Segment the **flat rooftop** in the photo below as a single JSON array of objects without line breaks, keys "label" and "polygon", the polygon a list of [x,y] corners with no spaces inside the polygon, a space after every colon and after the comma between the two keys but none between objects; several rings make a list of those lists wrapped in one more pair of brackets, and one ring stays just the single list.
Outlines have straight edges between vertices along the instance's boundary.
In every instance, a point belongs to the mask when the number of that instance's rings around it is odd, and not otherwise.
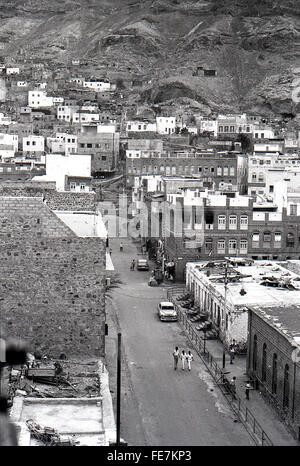
[{"label": "flat rooftop", "polygon": [[79,211],[53,211],[57,216],[61,220],[79,237],[97,237],[107,239],[107,231],[103,221],[101,213],[90,212],[88,211],[83,212]]},{"label": "flat rooftop", "polygon": [[[275,261],[256,261],[252,265],[230,266],[228,268],[227,300],[236,306],[259,304],[273,304],[282,302],[288,304],[300,304],[300,275],[288,270]],[[198,262],[188,263],[187,267],[194,270],[202,280],[210,283],[223,297],[225,292],[224,282],[225,272],[225,267],[218,265],[215,267],[207,267],[208,262],[213,262],[217,263],[217,261]],[[262,284],[263,279],[268,279],[272,280],[274,278],[278,280],[283,284],[288,280],[295,289],[288,289],[284,287],[266,286]],[[242,286],[247,293],[241,296],[240,292]],[[231,276],[239,278],[234,282],[229,281]],[[206,275],[209,269],[209,276]]]},{"label": "flat rooftop", "polygon": [[[300,275],[286,268],[275,261],[255,261],[252,265],[234,266],[228,266],[227,302],[234,306],[236,310],[245,310],[249,307],[261,315],[260,316],[271,323],[279,329],[296,344],[300,346]],[[205,262],[195,262],[187,264],[187,274],[191,273],[214,288],[216,294],[224,298],[225,294],[225,272],[224,261],[207,261]],[[212,267],[207,265],[212,263],[216,265]],[[245,294],[240,293],[243,288]]]}]

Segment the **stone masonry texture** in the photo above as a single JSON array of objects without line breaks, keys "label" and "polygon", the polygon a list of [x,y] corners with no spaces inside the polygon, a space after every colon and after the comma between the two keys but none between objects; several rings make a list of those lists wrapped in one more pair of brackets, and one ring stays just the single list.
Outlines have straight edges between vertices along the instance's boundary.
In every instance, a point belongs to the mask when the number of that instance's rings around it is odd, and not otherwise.
[{"label": "stone masonry texture", "polygon": [[53,210],[88,211],[95,211],[96,207],[96,194],[93,192],[88,193],[66,192],[57,192],[55,188],[55,183],[49,182],[39,182],[25,181],[21,182],[17,181],[18,182],[2,182],[0,185],[0,196],[5,196],[44,197],[49,208]]},{"label": "stone masonry texture", "polygon": [[37,350],[51,357],[59,357],[63,352],[67,356],[104,356],[105,310],[105,242],[99,238],[81,238],[76,236],[49,208],[40,198],[14,197],[0,197],[0,319],[0,325],[6,335],[24,339],[29,343],[31,352]]}]

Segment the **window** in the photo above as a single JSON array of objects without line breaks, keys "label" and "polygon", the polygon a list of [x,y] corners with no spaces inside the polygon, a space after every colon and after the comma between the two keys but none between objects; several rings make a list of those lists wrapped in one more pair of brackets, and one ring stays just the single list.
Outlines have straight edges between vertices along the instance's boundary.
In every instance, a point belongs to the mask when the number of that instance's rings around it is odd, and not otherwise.
[{"label": "window", "polygon": [[252,234],[252,242],[259,242],[260,238],[258,237],[260,236],[259,232],[256,232]]},{"label": "window", "polygon": [[222,176],[222,168],[223,167],[219,166],[217,168],[217,176]]},{"label": "window", "polygon": [[230,175],[233,176],[235,175],[235,167],[231,166],[230,169]]},{"label": "window", "polygon": [[246,239],[242,239],[241,241],[240,239],[240,253],[246,254],[248,249],[248,241]]},{"label": "window", "polygon": [[277,392],[277,355],[275,352],[273,355],[272,372],[272,394],[276,394]]},{"label": "window", "polygon": [[262,357],[262,381],[265,382],[266,380],[266,376],[267,358],[267,346],[265,342],[263,346]]},{"label": "window", "polygon": [[235,215],[230,215],[229,218],[229,229],[232,230],[237,228],[237,216]]},{"label": "window", "polygon": [[212,252],[212,239],[206,239],[205,242],[205,252],[209,254],[209,256]]},{"label": "window", "polygon": [[246,215],[241,215],[240,220],[240,229],[247,230],[248,228],[248,216]]},{"label": "window", "polygon": [[225,240],[221,239],[223,240],[218,240],[217,245],[217,250],[218,254],[225,254]]},{"label": "window", "polygon": [[269,187],[269,192],[272,193],[274,192],[274,187],[275,186],[271,185]]},{"label": "window", "polygon": [[228,176],[228,168],[226,165],[224,168],[224,176]]},{"label": "window", "polygon": [[264,181],[264,177],[263,173],[259,172],[261,173],[259,173],[258,182],[263,182]]},{"label": "window", "polygon": [[264,232],[263,237],[263,241],[266,242],[270,242],[272,238],[271,237],[271,233],[269,232]]},{"label": "window", "polygon": [[235,127],[234,126],[230,126],[230,133],[234,133],[235,131]]},{"label": "window", "polygon": [[291,204],[290,207],[290,215],[297,215],[297,204]]},{"label": "window", "polygon": [[218,218],[218,229],[223,230],[225,230],[226,226],[226,216],[224,215],[219,215]]},{"label": "window", "polygon": [[80,191],[85,191],[86,185],[84,184],[80,184]]},{"label": "window", "polygon": [[294,247],[295,243],[295,237],[293,233],[289,232],[287,235],[286,242],[286,246],[289,247]]},{"label": "window", "polygon": [[281,232],[275,232],[274,237],[274,241],[277,242],[281,242]]},{"label": "window", "polygon": [[257,367],[257,337],[258,336],[254,335],[253,345],[253,349],[252,366],[254,371],[256,371]]},{"label": "window", "polygon": [[131,126],[132,125],[128,124],[127,129],[130,130],[131,130]]},{"label": "window", "polygon": [[230,241],[229,239],[229,254],[232,253],[236,253],[237,249],[237,241],[235,239],[231,239]]},{"label": "window", "polygon": [[219,132],[223,132],[223,126],[219,126]]},{"label": "window", "polygon": [[76,184],[75,183],[71,183],[70,185],[70,189],[71,191],[75,191],[76,187]]},{"label": "window", "polygon": [[256,182],[257,177],[255,172],[253,172],[252,175],[252,182]]},{"label": "window", "polygon": [[224,132],[228,133],[229,131],[229,126],[225,126],[224,128]]},{"label": "window", "polygon": [[287,364],[285,366],[284,373],[284,377],[283,396],[283,408],[288,408],[289,406],[289,365]]}]

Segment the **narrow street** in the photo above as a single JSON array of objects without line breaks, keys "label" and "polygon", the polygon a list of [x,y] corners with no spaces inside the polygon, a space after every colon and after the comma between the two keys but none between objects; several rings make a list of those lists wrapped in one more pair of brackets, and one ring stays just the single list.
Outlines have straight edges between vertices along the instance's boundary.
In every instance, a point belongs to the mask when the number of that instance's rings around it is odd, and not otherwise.
[{"label": "narrow street", "polygon": [[[209,374],[194,349],[190,347],[187,338],[177,322],[162,322],[158,319],[156,307],[159,301],[166,298],[166,286],[148,287],[149,272],[129,271],[131,259],[139,257],[138,244],[128,239],[122,241],[125,251],[119,252],[119,240],[110,240],[110,244],[115,271],[120,274],[122,282],[119,288],[110,290],[107,302],[107,320],[110,332],[106,338],[106,360],[110,376],[110,388],[115,403],[116,386],[117,332],[122,332],[122,389],[121,412],[121,436],[129,445],[176,446],[253,445],[252,441],[241,423],[237,422],[219,390],[214,384]],[[179,370],[174,372],[172,353],[175,346],[186,350],[191,349],[194,355],[194,360],[191,372]]]}]

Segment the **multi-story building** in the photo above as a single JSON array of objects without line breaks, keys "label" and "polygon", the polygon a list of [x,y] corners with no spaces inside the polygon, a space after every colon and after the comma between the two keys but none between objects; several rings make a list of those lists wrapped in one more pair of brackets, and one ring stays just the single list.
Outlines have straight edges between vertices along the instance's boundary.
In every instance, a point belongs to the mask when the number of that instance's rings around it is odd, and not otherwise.
[{"label": "multi-story building", "polygon": [[62,191],[87,192],[91,191],[91,156],[86,154],[71,154],[67,155],[61,154],[46,154],[46,175],[34,177],[33,181],[38,182],[50,181],[56,183],[56,191]]},{"label": "multi-story building", "polygon": [[28,106],[32,108],[51,107],[53,106],[53,97],[47,96],[47,92],[43,90],[34,90],[28,92]]},{"label": "multi-story building", "polygon": [[25,153],[36,154],[43,154],[45,149],[45,141],[43,136],[30,135],[28,136],[23,138],[22,144],[23,146],[23,152]]},{"label": "multi-story building", "polygon": [[235,135],[240,133],[244,133],[252,135],[253,129],[252,124],[248,123],[247,117],[246,113],[241,115],[219,115],[217,119],[218,131],[219,136],[225,135]]},{"label": "multi-story building", "polygon": [[231,191],[238,191],[241,193],[246,193],[247,177],[247,159],[242,153],[224,153],[220,154],[183,152],[179,153],[174,152],[167,156],[162,153],[160,157],[138,158],[126,157],[126,169],[127,183],[133,186],[133,179],[138,176],[145,175],[182,176],[197,177],[203,182],[205,187],[212,189],[219,189]]},{"label": "multi-story building", "polygon": [[[300,440],[300,363],[300,317],[299,296],[297,302],[290,303],[290,295],[299,294],[299,291],[287,291],[287,301],[283,300],[285,296],[280,298],[281,301],[268,306],[263,304],[265,296],[260,304],[249,306],[247,357],[247,373],[255,383],[256,388],[264,395],[290,429],[298,441]],[[277,289],[273,294],[280,295],[283,291]]]},{"label": "multi-story building", "polygon": [[90,154],[92,158],[92,173],[101,172],[111,172],[116,170],[118,158],[119,158],[119,133],[99,133],[92,131],[91,132],[79,133],[78,136],[78,150],[84,154]]},{"label": "multi-story building", "polygon": [[165,135],[171,135],[169,134],[175,133],[176,125],[176,118],[173,116],[163,117],[165,116],[159,116],[157,117],[156,118],[156,130],[158,134]]}]

